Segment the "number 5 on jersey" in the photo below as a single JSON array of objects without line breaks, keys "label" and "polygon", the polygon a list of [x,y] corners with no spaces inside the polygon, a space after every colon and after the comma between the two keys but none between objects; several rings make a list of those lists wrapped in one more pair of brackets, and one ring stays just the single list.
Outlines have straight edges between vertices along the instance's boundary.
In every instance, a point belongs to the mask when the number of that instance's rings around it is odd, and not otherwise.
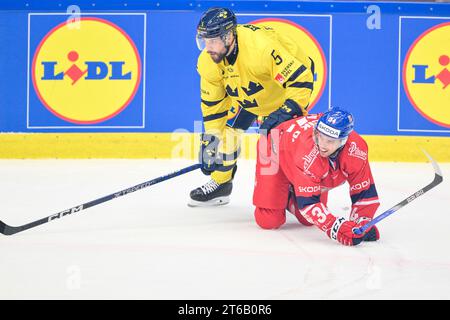
[{"label": "number 5 on jersey", "polygon": [[280,56],[275,54],[275,50],[273,50],[271,54],[271,55],[275,61],[276,65],[280,65],[283,61],[283,60]]}]

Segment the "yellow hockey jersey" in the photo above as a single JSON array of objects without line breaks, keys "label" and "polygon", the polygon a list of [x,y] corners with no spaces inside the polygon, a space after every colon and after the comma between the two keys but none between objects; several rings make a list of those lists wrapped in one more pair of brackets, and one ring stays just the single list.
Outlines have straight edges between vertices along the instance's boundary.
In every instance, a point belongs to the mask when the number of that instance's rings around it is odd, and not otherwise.
[{"label": "yellow hockey jersey", "polygon": [[223,131],[228,115],[229,110],[235,110],[240,107],[258,116],[266,116],[281,107],[284,101],[289,99],[297,103],[306,115],[307,108],[313,87],[312,61],[302,50],[296,42],[289,38],[289,35],[277,33],[273,28],[262,25],[247,25],[237,25],[237,36],[238,54],[234,64],[229,64],[226,58],[217,65],[204,49],[198,59],[197,69],[201,79],[201,105],[206,132],[215,131]]}]

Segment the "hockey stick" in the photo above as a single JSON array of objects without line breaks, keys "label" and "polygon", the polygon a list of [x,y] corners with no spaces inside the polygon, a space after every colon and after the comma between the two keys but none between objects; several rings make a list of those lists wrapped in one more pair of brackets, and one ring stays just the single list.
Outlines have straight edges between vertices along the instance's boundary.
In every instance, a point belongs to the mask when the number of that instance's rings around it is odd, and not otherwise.
[{"label": "hockey stick", "polygon": [[52,215],[21,226],[10,226],[0,221],[0,233],[7,235],[12,235],[17,233],[63,217],[97,205],[145,188],[163,181],[165,181],[197,169],[201,167],[201,164],[195,164],[174,172],[142,183],[134,186],[108,195],[91,201],[71,208]]},{"label": "hockey stick", "polygon": [[429,159],[434,169],[435,174],[434,179],[431,183],[426,186],[405,199],[393,207],[384,212],[362,227],[353,230],[354,233],[358,235],[363,233],[377,223],[384,219],[398,210],[411,202],[424,194],[431,189],[435,187],[443,181],[443,176],[441,171],[438,165],[426,151],[422,150]]}]

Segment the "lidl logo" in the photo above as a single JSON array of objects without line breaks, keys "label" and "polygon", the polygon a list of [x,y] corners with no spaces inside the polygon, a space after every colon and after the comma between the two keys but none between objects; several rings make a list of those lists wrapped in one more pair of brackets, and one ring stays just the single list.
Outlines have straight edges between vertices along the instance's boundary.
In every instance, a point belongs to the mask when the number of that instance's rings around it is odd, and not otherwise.
[{"label": "lidl logo", "polygon": [[[101,123],[118,115],[132,102],[140,85],[141,79],[141,57],[132,38],[119,26],[108,20],[96,17],[82,17],[79,21],[60,23],[48,32],[39,43],[33,57],[31,69],[32,84],[39,101],[55,116],[70,123],[83,125]],[[78,24],[75,28],[72,23]]]},{"label": "lidl logo", "polygon": [[[311,110],[323,94],[325,88],[327,77],[327,64],[324,52],[319,42],[312,34],[309,30],[302,26],[289,20],[273,18],[268,18],[250,22],[253,24],[259,24],[265,26],[272,27],[277,30],[279,30],[281,34],[289,35],[297,43],[301,43],[304,51],[314,62],[314,88],[310,100],[310,107],[307,109]],[[282,78],[275,78],[282,83],[284,80],[281,75],[277,75]]]},{"label": "lidl logo", "polygon": [[85,70],[80,69],[76,63],[79,57],[78,51],[70,51],[67,55],[67,59],[73,63],[73,65],[65,71],[62,71],[58,73],[55,72],[58,62],[56,61],[42,61],[41,63],[43,71],[43,74],[40,80],[49,81],[56,80],[64,80],[64,77],[68,77],[72,81],[71,85],[73,85],[82,78],[86,80],[103,80],[108,77],[111,80],[132,80],[132,72],[128,72],[124,74],[123,67],[125,63],[124,61],[111,61],[107,63],[100,61],[85,61]]},{"label": "lidl logo", "polygon": [[414,70],[412,83],[431,84],[435,84],[438,80],[442,85],[442,89],[446,89],[450,82],[450,71],[446,68],[449,64],[450,60],[449,56],[444,54],[440,56],[438,60],[440,65],[442,66],[442,70],[438,74],[434,75],[430,75],[428,71],[429,65],[412,65]]},{"label": "lidl logo", "polygon": [[402,77],[404,90],[412,106],[424,117],[430,121],[441,126],[450,127],[450,26],[450,22],[446,22],[434,26],[422,33],[414,42],[410,47],[404,59]]}]

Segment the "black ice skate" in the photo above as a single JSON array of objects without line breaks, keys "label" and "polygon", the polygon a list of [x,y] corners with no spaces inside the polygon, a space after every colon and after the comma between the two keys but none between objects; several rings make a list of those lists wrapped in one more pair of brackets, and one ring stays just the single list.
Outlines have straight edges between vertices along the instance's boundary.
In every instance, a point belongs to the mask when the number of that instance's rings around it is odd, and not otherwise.
[{"label": "black ice skate", "polygon": [[190,201],[187,205],[192,207],[203,206],[216,206],[228,204],[230,200],[229,197],[232,191],[232,182],[230,181],[223,184],[219,184],[213,180],[211,180],[202,186],[191,191],[190,196]]}]

